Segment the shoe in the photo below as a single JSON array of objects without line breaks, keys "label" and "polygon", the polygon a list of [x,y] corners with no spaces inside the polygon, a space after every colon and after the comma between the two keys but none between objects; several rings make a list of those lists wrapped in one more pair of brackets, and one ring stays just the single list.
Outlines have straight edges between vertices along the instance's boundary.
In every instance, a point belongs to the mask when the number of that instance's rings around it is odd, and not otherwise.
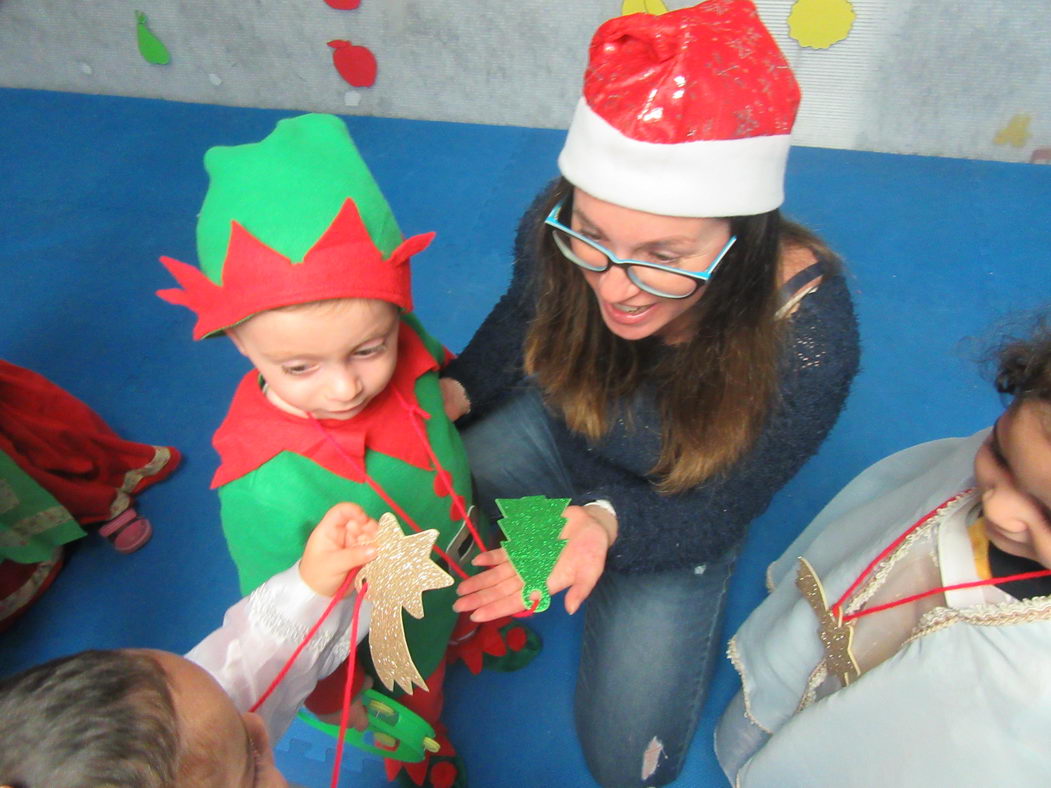
[{"label": "shoe", "polygon": [[152,535],[152,527],[148,519],[138,515],[134,508],[130,507],[119,515],[105,523],[99,528],[98,533],[109,541],[118,552],[125,554],[135,552],[147,543]]}]

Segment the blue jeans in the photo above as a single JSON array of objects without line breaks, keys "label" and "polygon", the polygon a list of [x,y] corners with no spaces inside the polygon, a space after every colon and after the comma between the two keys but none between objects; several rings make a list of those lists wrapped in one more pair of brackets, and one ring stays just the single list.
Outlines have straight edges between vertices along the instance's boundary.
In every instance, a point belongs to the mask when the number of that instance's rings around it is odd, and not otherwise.
[{"label": "blue jeans", "polygon": [[[607,788],[659,786],[674,780],[679,773],[697,725],[715,661],[722,652],[721,629],[727,585],[738,552],[736,548],[718,560],[700,566],[648,574],[625,574],[607,569],[587,601],[575,703],[576,727],[585,758],[596,781]],[[513,498],[542,493],[550,497],[573,497],[573,485],[555,446],[546,411],[535,389],[518,391],[498,409],[464,431],[463,436],[482,503],[487,506],[493,497]]]}]

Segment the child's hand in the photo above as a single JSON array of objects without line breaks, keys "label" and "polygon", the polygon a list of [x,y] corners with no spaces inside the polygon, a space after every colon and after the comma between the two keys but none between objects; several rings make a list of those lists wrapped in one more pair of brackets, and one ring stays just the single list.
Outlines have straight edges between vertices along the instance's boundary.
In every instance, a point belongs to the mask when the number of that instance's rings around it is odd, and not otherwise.
[{"label": "child's hand", "polygon": [[345,502],[333,506],[314,529],[307,542],[299,567],[300,574],[305,583],[318,595],[330,597],[336,593],[350,571],[364,564],[376,556],[375,538],[378,524],[357,504]]}]

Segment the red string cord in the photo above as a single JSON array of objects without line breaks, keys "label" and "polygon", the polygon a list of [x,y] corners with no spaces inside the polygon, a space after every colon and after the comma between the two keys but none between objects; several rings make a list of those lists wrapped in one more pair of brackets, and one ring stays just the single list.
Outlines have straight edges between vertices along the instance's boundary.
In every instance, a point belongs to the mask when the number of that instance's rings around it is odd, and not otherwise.
[{"label": "red string cord", "polygon": [[1002,577],[984,579],[934,588],[896,600],[843,615],[841,611],[843,605],[876,567],[898,548],[908,537],[946,507],[960,498],[969,494],[973,487],[947,500],[929,512],[900,535],[867,565],[851,585],[831,607],[830,612],[845,623],[862,617],[910,603],[938,593],[976,587],[1005,584],[1016,581],[1051,576],[1051,569],[1038,570]]},{"label": "red string cord", "polygon": [[346,663],[347,667],[340,724],[334,759],[331,788],[337,788],[339,781],[339,774],[344,746],[344,739],[349,723],[349,714],[355,668],[357,638],[360,613],[360,608],[368,588],[368,583],[364,582],[360,591],[356,597],[350,633],[350,649]]},{"label": "red string cord", "polygon": [[540,603],[540,597],[534,599],[531,606],[527,610],[512,614],[513,617],[518,618],[524,618],[531,617],[536,611]]},{"label": "red string cord", "polygon": [[945,507],[964,495],[968,494],[971,490],[967,490],[941,504],[929,512],[899,536],[868,564],[851,585],[830,608],[830,612],[838,618],[841,614],[842,606],[874,569],[878,565],[903,543],[907,537],[918,529]]},{"label": "red string cord", "polygon": [[310,630],[271,683],[256,702],[248,711],[255,712],[259,709],[285,677],[298,657],[339,602],[349,590],[359,569],[355,567],[347,576],[318,620]]},{"label": "red string cord", "polygon": [[462,498],[454,489],[451,475],[447,474],[441,465],[427,438],[421,423],[421,410],[407,401],[396,388],[393,390],[403,408],[408,412],[410,421],[416,433],[438,473],[447,476],[449,480],[450,494],[454,508],[465,523],[476,544],[482,552],[486,552],[487,548],[468,513]]},{"label": "red string cord", "polygon": [[[350,455],[329,433],[317,420],[312,418],[313,422],[327,441],[331,443],[344,459],[356,466],[368,484],[414,531],[419,532],[423,530],[386,492],[382,487],[369,476],[363,464]],[[456,573],[460,575],[461,579],[466,579],[470,576],[444,551],[435,544],[432,549],[439,554]]]},{"label": "red string cord", "polygon": [[1043,569],[1002,577],[992,578],[966,582],[927,590],[904,598],[862,610],[843,616],[843,622],[850,621],[871,614],[909,603],[940,592],[957,590],[988,585],[997,585],[1022,580],[1037,578],[1051,575],[1051,569]]}]

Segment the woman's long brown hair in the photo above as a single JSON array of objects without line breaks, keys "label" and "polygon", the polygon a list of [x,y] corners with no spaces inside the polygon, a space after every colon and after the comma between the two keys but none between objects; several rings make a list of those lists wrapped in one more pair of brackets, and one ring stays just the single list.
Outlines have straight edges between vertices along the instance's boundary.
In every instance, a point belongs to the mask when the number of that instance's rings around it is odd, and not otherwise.
[{"label": "woman's long brown hair", "polygon": [[[660,492],[682,492],[729,468],[753,445],[777,400],[783,322],[776,320],[782,244],[802,244],[827,254],[822,244],[806,230],[783,220],[777,210],[763,215],[731,218],[731,230],[739,238],[706,286],[704,296],[694,305],[696,330],[688,340],[673,346],[658,347],[659,340],[624,341],[604,325],[595,297],[579,270],[561,255],[543,223],[537,229],[533,240],[539,260],[536,315],[526,332],[524,368],[537,379],[549,405],[560,411],[568,426],[593,441],[601,439],[614,419],[626,415],[625,403],[645,384],[653,393],[660,409],[662,428],[661,454],[651,473]],[[572,185],[563,179],[552,192],[543,214],[572,193]]]}]

